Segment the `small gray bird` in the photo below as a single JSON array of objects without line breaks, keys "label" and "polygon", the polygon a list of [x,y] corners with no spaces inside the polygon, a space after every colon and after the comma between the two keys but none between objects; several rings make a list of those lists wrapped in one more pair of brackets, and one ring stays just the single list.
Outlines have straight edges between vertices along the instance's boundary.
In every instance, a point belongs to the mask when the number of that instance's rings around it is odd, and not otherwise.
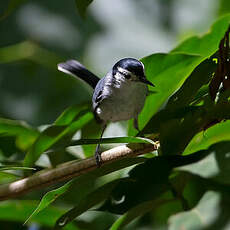
[{"label": "small gray bird", "polygon": [[[147,85],[154,86],[151,82],[146,79],[143,63],[133,58],[124,58],[117,62],[109,72],[101,79],[88,70],[80,63],[75,60],[70,60],[64,63],[58,64],[58,70],[76,77],[78,77],[89,84],[94,90],[92,101],[93,107],[93,112],[97,121],[102,124],[102,131],[100,139],[101,139],[104,131],[109,121],[116,122],[116,121],[127,120],[134,118],[134,126],[138,131],[138,116],[144,105],[146,97],[148,93],[148,89]],[[100,166],[101,162],[101,157],[99,152],[100,142],[97,146],[95,153],[95,157],[97,165]]]}]

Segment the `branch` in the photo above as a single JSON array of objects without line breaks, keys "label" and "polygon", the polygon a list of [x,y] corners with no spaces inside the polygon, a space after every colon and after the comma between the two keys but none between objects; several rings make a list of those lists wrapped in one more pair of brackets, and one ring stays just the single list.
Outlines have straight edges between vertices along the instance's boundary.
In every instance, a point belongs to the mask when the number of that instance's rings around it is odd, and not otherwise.
[{"label": "branch", "polygon": [[[93,157],[82,160],[76,160],[62,164],[54,168],[50,169],[46,169],[34,174],[31,176],[8,184],[0,185],[0,200],[5,200],[24,194],[28,193],[30,191],[43,187],[55,184],[59,182],[69,180],[76,177],[93,170],[97,167],[96,162],[94,157]],[[119,146],[111,149],[102,153],[101,157],[103,164],[107,163],[126,157],[132,157],[154,151],[158,149],[158,144],[126,144],[128,145]]]}]

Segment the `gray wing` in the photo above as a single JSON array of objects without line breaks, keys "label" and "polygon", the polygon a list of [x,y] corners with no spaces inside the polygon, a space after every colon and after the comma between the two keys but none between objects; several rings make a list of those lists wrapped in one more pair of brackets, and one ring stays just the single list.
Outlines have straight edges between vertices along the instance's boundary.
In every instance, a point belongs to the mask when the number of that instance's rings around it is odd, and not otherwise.
[{"label": "gray wing", "polygon": [[105,76],[104,78],[101,79],[96,86],[94,92],[92,100],[93,104],[93,109],[95,110],[96,108],[99,104],[104,98],[105,94],[104,96],[104,91],[106,80]]},{"label": "gray wing", "polygon": [[96,86],[96,88],[95,88],[92,100],[93,104],[93,110],[95,117],[98,121],[101,121],[98,117],[96,113],[97,106],[98,107],[101,103],[102,101],[110,96],[110,87],[112,83],[112,72],[108,72],[106,76],[101,79]]}]

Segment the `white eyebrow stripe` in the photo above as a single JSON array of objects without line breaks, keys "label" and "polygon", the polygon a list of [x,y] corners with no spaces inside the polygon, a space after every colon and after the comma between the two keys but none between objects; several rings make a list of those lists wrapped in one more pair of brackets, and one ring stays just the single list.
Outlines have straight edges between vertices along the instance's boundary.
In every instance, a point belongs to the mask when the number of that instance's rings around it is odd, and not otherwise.
[{"label": "white eyebrow stripe", "polygon": [[133,73],[129,71],[128,70],[121,67],[117,67],[118,71],[121,73],[126,74],[133,75]]}]

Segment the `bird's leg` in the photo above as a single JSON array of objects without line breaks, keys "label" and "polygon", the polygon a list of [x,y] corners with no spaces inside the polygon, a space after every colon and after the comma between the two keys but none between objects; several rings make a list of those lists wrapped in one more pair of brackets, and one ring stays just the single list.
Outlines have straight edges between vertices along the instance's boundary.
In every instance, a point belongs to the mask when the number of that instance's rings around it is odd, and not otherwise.
[{"label": "bird's leg", "polygon": [[101,153],[99,151],[102,137],[106,127],[106,125],[103,125],[101,134],[99,142],[97,145],[95,152],[95,158],[97,166],[100,167],[101,165],[102,160],[101,159]]},{"label": "bird's leg", "polygon": [[134,119],[134,124],[133,122],[134,128],[138,130],[138,132],[140,132],[138,124],[138,117],[137,115]]}]

